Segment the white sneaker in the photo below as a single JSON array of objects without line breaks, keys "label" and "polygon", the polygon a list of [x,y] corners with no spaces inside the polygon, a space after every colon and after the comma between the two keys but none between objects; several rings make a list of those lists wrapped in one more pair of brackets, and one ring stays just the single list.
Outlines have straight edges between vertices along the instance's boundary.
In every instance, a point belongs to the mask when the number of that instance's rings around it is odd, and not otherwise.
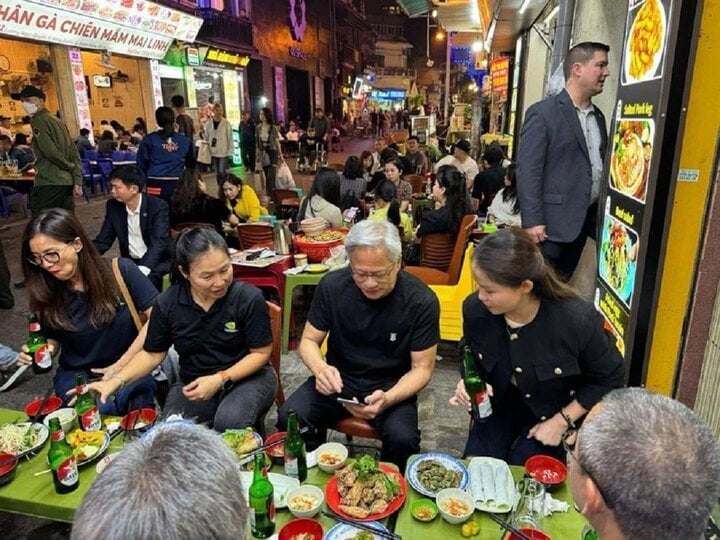
[{"label": "white sneaker", "polygon": [[29,367],[29,365],[22,365],[17,368],[3,383],[0,387],[0,392],[4,391],[10,388],[14,383]]}]

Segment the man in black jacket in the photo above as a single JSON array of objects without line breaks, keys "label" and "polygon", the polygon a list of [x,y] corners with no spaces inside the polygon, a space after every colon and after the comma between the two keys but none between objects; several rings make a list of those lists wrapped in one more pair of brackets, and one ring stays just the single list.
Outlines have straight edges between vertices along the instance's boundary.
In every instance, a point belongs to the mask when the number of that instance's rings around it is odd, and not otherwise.
[{"label": "man in black jacket", "polygon": [[256,125],[249,111],[245,110],[243,114],[242,120],[239,125],[240,141],[241,151],[243,166],[246,171],[252,171],[256,162],[256,136],[255,138]]},{"label": "man in black jacket", "polygon": [[145,185],[145,177],[141,169],[134,165],[127,165],[115,169],[110,177],[112,199],[107,202],[105,219],[101,229],[94,241],[95,246],[101,254],[109,250],[116,238],[118,240],[121,256],[133,260],[144,274],[148,276],[158,290],[161,290],[163,277],[170,269],[169,211],[167,203],[158,197],[143,196],[142,191]]}]

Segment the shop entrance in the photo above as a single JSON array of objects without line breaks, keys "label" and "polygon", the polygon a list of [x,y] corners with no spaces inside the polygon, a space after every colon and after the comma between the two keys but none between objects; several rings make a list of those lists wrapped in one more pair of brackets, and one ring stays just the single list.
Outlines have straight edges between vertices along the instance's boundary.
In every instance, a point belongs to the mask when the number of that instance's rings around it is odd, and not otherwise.
[{"label": "shop entrance", "polygon": [[286,70],[286,92],[288,104],[287,111],[287,120],[291,120],[299,121],[298,125],[305,129],[307,126],[311,116],[310,109],[310,92],[308,72],[287,67]]}]

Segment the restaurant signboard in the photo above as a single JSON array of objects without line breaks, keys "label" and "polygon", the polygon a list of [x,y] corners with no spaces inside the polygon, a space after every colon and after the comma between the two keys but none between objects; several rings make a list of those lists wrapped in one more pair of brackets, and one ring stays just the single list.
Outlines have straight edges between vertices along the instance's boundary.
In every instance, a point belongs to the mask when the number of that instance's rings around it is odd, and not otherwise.
[{"label": "restaurant signboard", "polygon": [[610,158],[607,164],[599,201],[598,262],[595,296],[595,305],[605,317],[607,329],[614,334],[617,347],[629,363],[632,355],[638,318],[639,295],[643,292],[643,280],[648,250],[648,240],[658,181],[669,181],[659,178],[659,151],[663,140],[675,35],[670,29],[673,15],[673,0],[629,0],[617,98],[609,139]]},{"label": "restaurant signboard", "polygon": [[503,99],[507,99],[509,81],[510,57],[501,57],[491,61],[489,67],[492,92],[499,95]]},{"label": "restaurant signboard", "polygon": [[66,45],[77,48],[106,50],[111,52],[153,59],[162,59],[170,46],[176,39],[193,42],[203,22],[200,18],[147,1],[124,0],[120,2],[101,0],[0,0],[0,33],[21,38]]}]

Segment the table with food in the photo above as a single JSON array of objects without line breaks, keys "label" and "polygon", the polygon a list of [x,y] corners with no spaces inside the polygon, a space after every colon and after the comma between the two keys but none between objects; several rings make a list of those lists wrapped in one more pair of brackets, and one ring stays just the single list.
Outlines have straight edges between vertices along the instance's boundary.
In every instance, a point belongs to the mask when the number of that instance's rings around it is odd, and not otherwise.
[{"label": "table with food", "polygon": [[[508,466],[503,460],[479,457],[465,461],[440,452],[431,452],[410,457],[405,476],[392,464],[380,463],[372,455],[360,454],[350,458],[347,446],[332,441],[307,454],[301,441],[303,468],[287,469],[290,439],[286,432],[271,434],[265,440],[250,428],[230,430],[217,434],[237,456],[246,496],[252,510],[253,490],[257,479],[263,475],[272,486],[271,493],[276,511],[272,528],[280,540],[360,540],[408,538],[459,538],[498,539],[504,530],[491,517],[509,523],[520,498],[515,483],[524,476],[547,488],[543,510],[546,516],[538,526],[544,534],[521,529],[530,538],[580,538],[586,521],[573,507],[566,481],[567,470],[559,461],[541,456],[530,459],[525,467]],[[0,408],[0,510],[71,523],[75,511],[93,481],[127,442],[124,431],[139,432],[152,428],[157,415],[153,409],[134,411],[123,418],[103,418],[101,430],[85,431],[79,428],[74,408],[59,408],[55,401],[35,400],[24,412]],[[63,439],[70,445],[78,468],[78,485],[69,492],[61,495],[56,489],[48,458],[49,440]],[[302,432],[290,431],[296,441]],[[262,473],[257,475],[254,470],[259,463]],[[7,462],[29,451],[17,461]]]}]

